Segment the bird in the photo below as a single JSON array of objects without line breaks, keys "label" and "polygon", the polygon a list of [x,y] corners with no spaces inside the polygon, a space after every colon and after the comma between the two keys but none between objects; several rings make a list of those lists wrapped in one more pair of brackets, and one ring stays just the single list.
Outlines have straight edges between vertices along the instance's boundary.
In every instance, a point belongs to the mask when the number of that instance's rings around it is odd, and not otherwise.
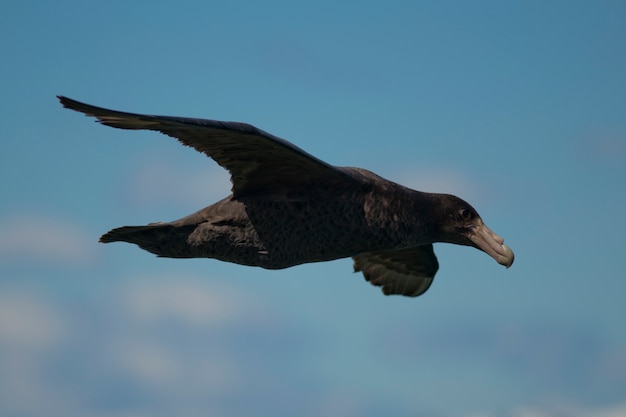
[{"label": "bird", "polygon": [[473,247],[482,251],[507,268],[513,264],[514,254],[501,237],[489,229],[477,212],[469,203],[454,195],[417,191],[385,179],[366,169],[334,166],[315,157],[288,141],[245,123],[192,118],[138,114],[112,110],[87,104],[62,96],[57,96],[62,106],[94,118],[101,124],[121,129],[158,131],[211,158],[231,174],[232,194],[209,206],[176,221],[151,223],[143,226],[125,226],[113,229],[101,236],[100,243],[129,242],[160,257],[177,258],[210,258],[233,263],[270,269],[282,269],[305,263],[320,262],[352,257],[355,272],[362,272],[365,279],[388,295],[418,296],[429,290],[439,266],[432,244],[441,242]]}]

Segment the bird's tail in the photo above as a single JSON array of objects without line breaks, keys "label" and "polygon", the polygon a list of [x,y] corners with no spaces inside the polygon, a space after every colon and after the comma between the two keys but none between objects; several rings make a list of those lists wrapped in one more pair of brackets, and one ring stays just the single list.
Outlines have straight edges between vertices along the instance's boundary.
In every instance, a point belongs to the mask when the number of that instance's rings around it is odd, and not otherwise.
[{"label": "bird's tail", "polygon": [[160,256],[186,258],[191,256],[186,239],[189,233],[193,230],[194,226],[182,227],[175,227],[168,223],[157,223],[144,226],[125,226],[113,229],[100,237],[99,241],[103,243],[108,243],[121,241],[135,244],[143,249]]},{"label": "bird's tail", "polygon": [[155,234],[158,228],[162,227],[162,225],[158,225],[139,226],[125,226],[113,229],[100,237],[99,242],[104,243],[108,243],[120,241],[139,244],[139,242],[145,239],[149,239],[149,236]]}]

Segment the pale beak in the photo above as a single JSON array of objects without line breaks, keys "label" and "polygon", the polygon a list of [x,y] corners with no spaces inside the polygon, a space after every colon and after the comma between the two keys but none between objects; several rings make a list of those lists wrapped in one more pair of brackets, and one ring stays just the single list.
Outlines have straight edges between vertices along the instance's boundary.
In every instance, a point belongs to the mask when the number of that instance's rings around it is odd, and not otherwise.
[{"label": "pale beak", "polygon": [[514,263],[514,253],[509,247],[504,244],[504,239],[493,232],[480,220],[478,225],[471,227],[468,237],[477,247],[489,255],[500,264],[508,268]]}]

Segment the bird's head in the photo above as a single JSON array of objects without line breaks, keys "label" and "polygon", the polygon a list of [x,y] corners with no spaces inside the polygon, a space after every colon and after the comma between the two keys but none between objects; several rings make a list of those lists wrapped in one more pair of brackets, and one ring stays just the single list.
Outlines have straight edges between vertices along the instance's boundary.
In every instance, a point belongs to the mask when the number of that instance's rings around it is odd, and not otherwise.
[{"label": "bird's head", "polygon": [[451,243],[472,246],[486,253],[500,264],[510,268],[514,261],[514,254],[512,250],[504,244],[504,239],[487,227],[477,212],[470,204],[455,196],[451,195],[441,195],[441,204],[440,215],[444,217],[442,220],[441,241]]}]

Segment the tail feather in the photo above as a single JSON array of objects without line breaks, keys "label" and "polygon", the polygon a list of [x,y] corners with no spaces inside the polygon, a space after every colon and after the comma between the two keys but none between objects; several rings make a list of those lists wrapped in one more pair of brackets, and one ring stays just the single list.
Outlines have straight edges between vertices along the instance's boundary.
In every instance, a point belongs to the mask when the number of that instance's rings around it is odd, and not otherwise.
[{"label": "tail feather", "polygon": [[159,256],[174,257],[181,257],[179,258],[191,257],[187,241],[187,237],[195,226],[180,227],[176,227],[166,223],[141,226],[125,226],[113,229],[100,237],[99,241],[103,243],[108,243],[121,241],[136,244],[141,248]]},{"label": "tail feather", "polygon": [[104,243],[109,243],[118,241],[122,241],[132,243],[138,243],[137,240],[143,240],[142,237],[146,237],[146,233],[148,234],[155,229],[163,226],[160,225],[149,225],[145,226],[125,226],[113,229],[100,237],[99,242]]}]

